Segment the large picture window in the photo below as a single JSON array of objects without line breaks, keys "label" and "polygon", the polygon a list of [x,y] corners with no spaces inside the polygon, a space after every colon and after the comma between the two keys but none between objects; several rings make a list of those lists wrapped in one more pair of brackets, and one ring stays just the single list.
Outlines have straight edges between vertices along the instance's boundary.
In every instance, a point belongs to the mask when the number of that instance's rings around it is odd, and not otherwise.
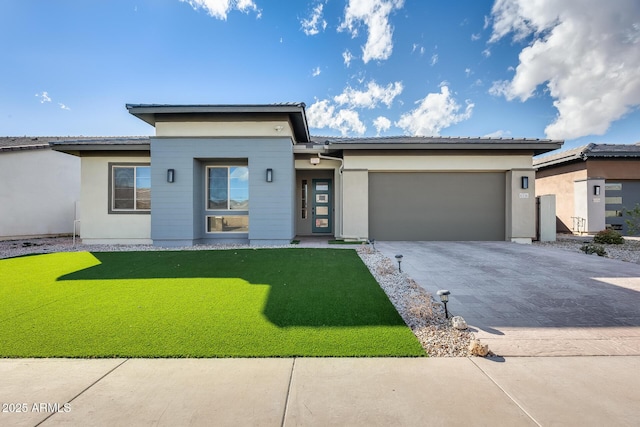
[{"label": "large picture window", "polygon": [[249,172],[247,166],[208,166],[206,180],[206,211],[215,211],[206,216],[206,233],[248,233],[249,221]]},{"label": "large picture window", "polygon": [[150,211],[151,201],[150,195],[151,191],[150,165],[110,165],[110,210],[112,213],[133,212],[148,213]]},{"label": "large picture window", "polygon": [[249,208],[249,196],[248,167],[244,166],[217,166],[208,168],[207,177],[207,210],[236,210],[247,211]]}]

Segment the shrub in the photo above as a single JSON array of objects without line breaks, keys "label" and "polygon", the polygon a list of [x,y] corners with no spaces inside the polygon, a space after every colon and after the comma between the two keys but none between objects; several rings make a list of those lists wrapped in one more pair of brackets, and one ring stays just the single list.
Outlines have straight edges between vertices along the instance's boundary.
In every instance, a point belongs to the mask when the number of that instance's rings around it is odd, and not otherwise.
[{"label": "shrub", "polygon": [[637,235],[640,231],[640,204],[636,203],[635,207],[630,210],[624,209],[625,213],[629,218],[624,220],[627,226],[627,230],[629,235]]},{"label": "shrub", "polygon": [[616,231],[611,229],[607,229],[599,232],[594,236],[593,242],[600,244],[624,244],[624,239],[620,233]]},{"label": "shrub", "polygon": [[584,245],[579,249],[584,252],[588,255],[596,254],[599,256],[606,256],[606,251],[604,247],[600,245],[589,243]]}]

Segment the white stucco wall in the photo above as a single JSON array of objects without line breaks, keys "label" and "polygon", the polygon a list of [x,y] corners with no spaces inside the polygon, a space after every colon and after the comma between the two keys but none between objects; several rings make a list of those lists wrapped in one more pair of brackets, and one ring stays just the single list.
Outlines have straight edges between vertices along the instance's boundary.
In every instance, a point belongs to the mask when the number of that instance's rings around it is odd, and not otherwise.
[{"label": "white stucco wall", "polygon": [[72,234],[75,211],[75,203],[80,197],[80,158],[47,149],[36,150],[8,151],[0,152],[0,239],[16,238],[28,236],[38,236]]},{"label": "white stucco wall", "polygon": [[150,163],[150,157],[128,156],[113,157],[82,157],[81,174],[80,214],[81,226],[81,236],[83,243],[110,244],[121,244],[125,243],[138,244],[151,244],[151,214],[109,214],[108,208],[109,196],[109,163]]}]

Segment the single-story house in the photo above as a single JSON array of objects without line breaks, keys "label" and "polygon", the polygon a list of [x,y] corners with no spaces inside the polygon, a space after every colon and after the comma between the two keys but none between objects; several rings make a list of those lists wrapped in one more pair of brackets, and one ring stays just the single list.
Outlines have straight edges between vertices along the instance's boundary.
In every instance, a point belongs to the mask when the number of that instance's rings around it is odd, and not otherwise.
[{"label": "single-story house", "polygon": [[618,230],[626,235],[627,231],[624,214],[625,209],[633,209],[636,204],[640,202],[640,144],[591,144],[534,159],[533,165],[536,169],[536,195],[556,194],[557,232],[578,233],[596,233],[607,228]]},{"label": "single-story house", "polygon": [[73,231],[77,205],[80,195],[80,158],[66,155],[51,149],[50,142],[60,142],[78,138],[58,137],[0,137],[0,239],[14,239],[38,236],[70,235]]},{"label": "single-story house", "polygon": [[81,157],[82,241],[88,243],[142,243],[171,246],[232,242],[260,245],[289,243],[295,236],[322,235],[345,239],[410,240],[482,240],[530,242],[535,235],[535,174],[532,164],[533,156],[559,148],[563,141],[531,139],[422,137],[337,138],[310,136],[304,103],[256,105],[126,105],[129,113],[155,127],[155,136],[145,139],[53,141],[54,150]]}]

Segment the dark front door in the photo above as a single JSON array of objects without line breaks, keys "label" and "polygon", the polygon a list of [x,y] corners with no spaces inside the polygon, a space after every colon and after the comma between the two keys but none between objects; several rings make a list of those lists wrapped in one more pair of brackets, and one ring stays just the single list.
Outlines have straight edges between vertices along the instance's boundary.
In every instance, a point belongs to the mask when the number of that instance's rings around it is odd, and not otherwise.
[{"label": "dark front door", "polygon": [[332,183],[331,179],[312,179],[312,233],[331,233],[332,229],[332,212],[333,208],[332,203]]}]

